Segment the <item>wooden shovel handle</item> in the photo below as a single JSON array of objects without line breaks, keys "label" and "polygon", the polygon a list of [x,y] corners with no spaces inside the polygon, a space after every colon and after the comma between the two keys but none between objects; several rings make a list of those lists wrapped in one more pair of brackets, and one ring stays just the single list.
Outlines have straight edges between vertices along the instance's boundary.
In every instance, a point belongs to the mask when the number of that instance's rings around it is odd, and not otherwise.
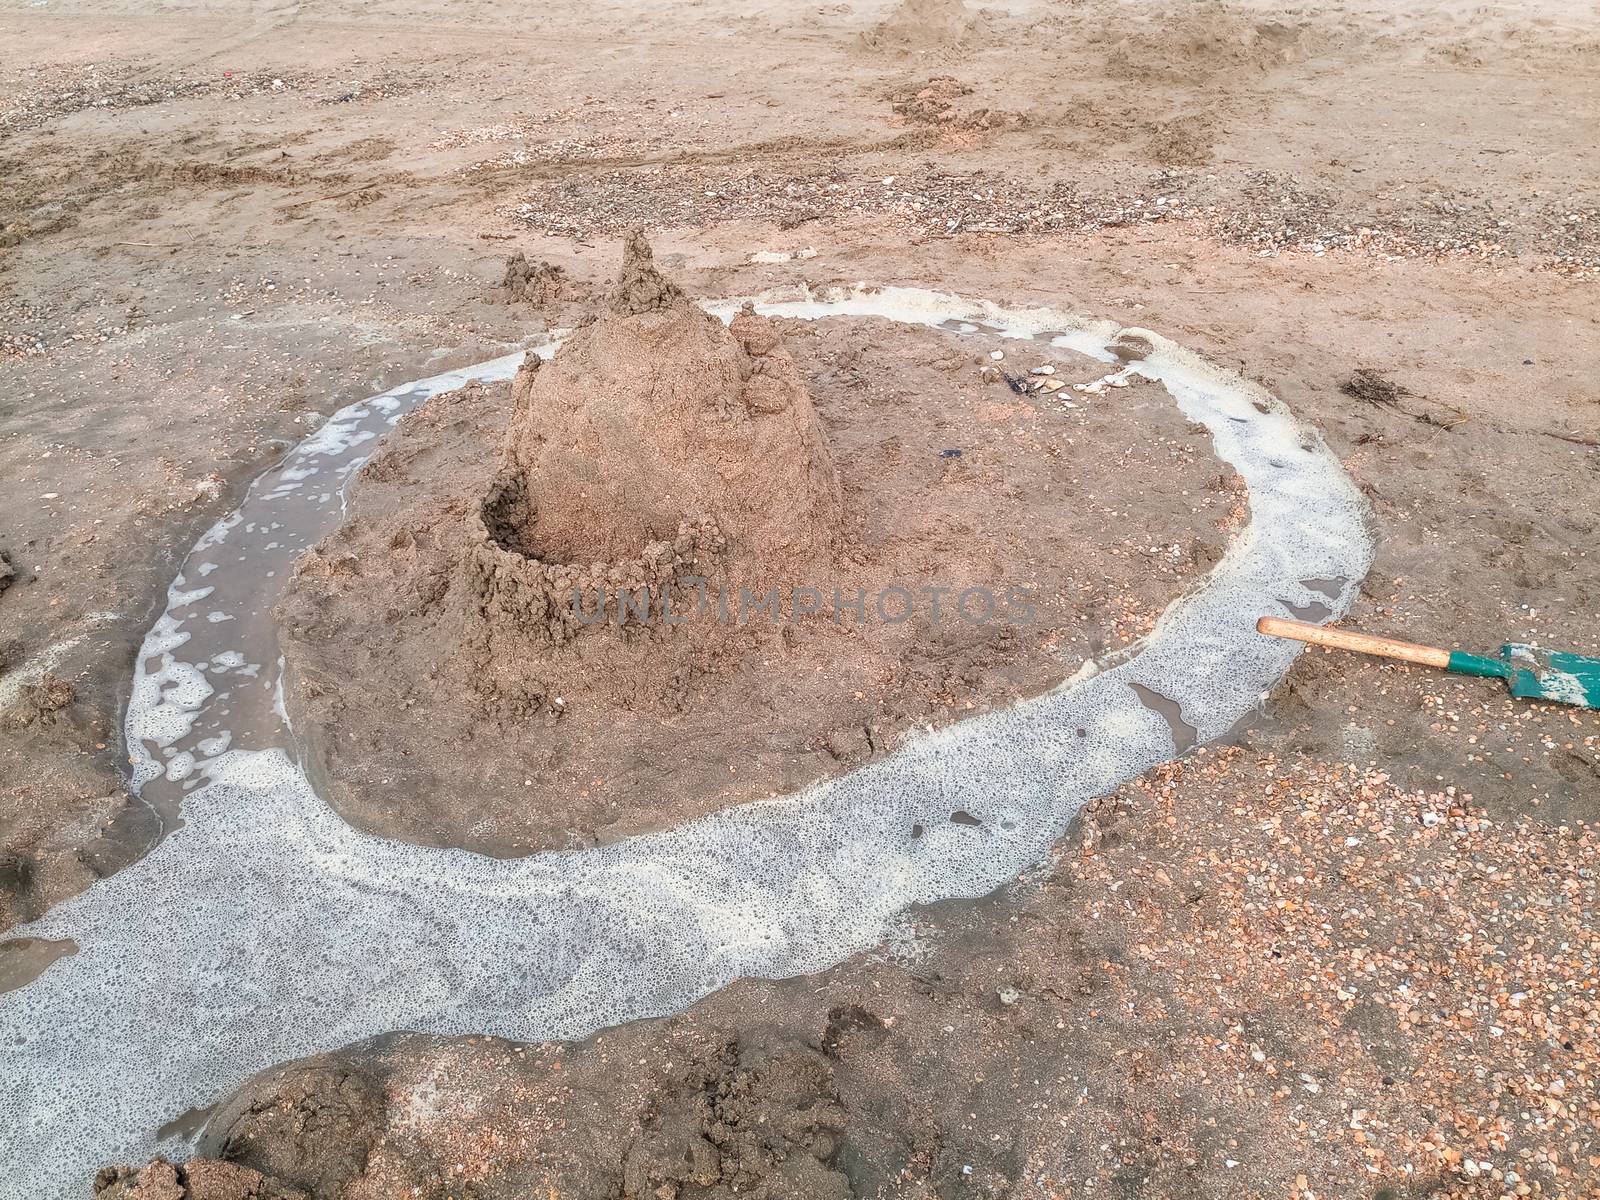
[{"label": "wooden shovel handle", "polygon": [[1440,668],[1449,667],[1450,651],[1402,641],[1331,628],[1305,622],[1263,616],[1257,623],[1257,630],[1261,633],[1327,647],[1355,651]]}]

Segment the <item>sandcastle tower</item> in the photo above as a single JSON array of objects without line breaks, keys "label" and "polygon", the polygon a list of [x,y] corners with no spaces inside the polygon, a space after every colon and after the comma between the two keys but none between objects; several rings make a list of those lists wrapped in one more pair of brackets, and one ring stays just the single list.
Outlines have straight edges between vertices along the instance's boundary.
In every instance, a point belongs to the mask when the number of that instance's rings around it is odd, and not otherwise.
[{"label": "sandcastle tower", "polygon": [[[574,594],[596,600],[645,589],[658,601],[693,576],[733,590],[801,586],[834,555],[840,539],[841,505],[837,475],[807,389],[775,326],[748,306],[727,325],[703,311],[657,269],[646,240],[637,231],[625,238],[622,270],[603,312],[572,336],[548,365],[530,355],[513,383],[513,413],[499,471],[470,530],[468,562],[485,623],[511,622],[560,644],[592,626],[573,618]],[[621,623],[656,623],[635,611]]]}]

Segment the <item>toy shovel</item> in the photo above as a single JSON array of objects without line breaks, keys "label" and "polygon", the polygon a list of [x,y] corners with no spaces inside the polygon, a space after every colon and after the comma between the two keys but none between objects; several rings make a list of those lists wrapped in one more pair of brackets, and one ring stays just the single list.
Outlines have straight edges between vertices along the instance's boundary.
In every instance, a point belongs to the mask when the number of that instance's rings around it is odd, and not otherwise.
[{"label": "toy shovel", "polygon": [[1594,709],[1600,707],[1600,659],[1519,644],[1504,644],[1496,658],[1442,649],[1291,620],[1263,616],[1257,623],[1258,632],[1307,643],[1396,659],[1468,675],[1504,678],[1513,697],[1550,701]]}]

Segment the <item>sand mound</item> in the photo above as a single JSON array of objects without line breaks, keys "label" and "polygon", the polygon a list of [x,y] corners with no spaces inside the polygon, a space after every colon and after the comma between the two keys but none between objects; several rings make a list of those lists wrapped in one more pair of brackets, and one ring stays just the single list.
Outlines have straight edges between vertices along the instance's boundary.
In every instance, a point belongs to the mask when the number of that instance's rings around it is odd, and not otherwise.
[{"label": "sand mound", "polygon": [[930,126],[947,133],[955,132],[968,133],[1025,127],[1030,121],[1026,114],[982,107],[964,109],[961,105],[962,98],[972,95],[973,88],[951,76],[942,74],[933,76],[924,83],[904,84],[891,89],[886,96],[897,119],[906,124]]},{"label": "sand mound", "polygon": [[[1195,503],[1174,517],[1165,498],[1173,488],[1208,498],[1218,490],[1205,443],[1157,389],[1071,391],[1105,367],[1036,345],[848,317],[818,323],[736,314],[727,327],[695,308],[633,241],[611,300],[546,365],[530,358],[513,381],[441,394],[402,420],[358,476],[344,525],[301,558],[279,610],[288,705],[307,770],[322,796],[356,826],[388,836],[506,855],[613,839],[802,786],[891,750],[908,730],[947,722],[1055,685],[1083,659],[1142,631],[1188,576],[1211,562],[1226,504]],[[1107,438],[1117,454],[1083,453]]]},{"label": "sand mound", "polygon": [[1204,3],[1168,11],[1154,11],[1105,25],[1091,35],[1090,41],[1107,47],[1106,62],[1111,73],[1129,78],[1204,80],[1220,74],[1263,72],[1304,61],[1325,49],[1325,37],[1310,26],[1284,20],[1269,19],[1220,3]]},{"label": "sand mound", "polygon": [[985,40],[986,28],[982,16],[969,10],[963,0],[901,0],[886,18],[861,35],[861,43],[864,48],[876,51],[911,53],[973,47]]},{"label": "sand mound", "polygon": [[565,272],[558,266],[542,261],[530,262],[521,250],[507,258],[501,285],[509,302],[525,302],[538,307],[560,299],[566,285]]},{"label": "sand mound", "polygon": [[471,604],[467,636],[483,690],[524,692],[516,681],[527,658],[590,632],[606,638],[647,628],[669,636],[675,647],[638,652],[636,670],[671,674],[692,644],[716,635],[698,608],[706,587],[761,594],[774,585],[790,586],[826,564],[839,546],[841,514],[837,475],[804,382],[770,322],[747,309],[726,326],[697,307],[655,268],[643,237],[628,238],[622,269],[606,312],[574,336],[547,367],[531,354],[512,384],[513,413],[500,467],[469,526],[464,564]]},{"label": "sand mound", "polygon": [[531,359],[513,386],[515,412],[507,443],[502,479],[485,517],[503,544],[551,563],[587,564],[632,559],[695,528],[714,525],[729,544],[734,581],[753,581],[824,554],[838,541],[839,484],[805,385],[769,322],[749,310],[737,316],[729,327],[702,311],[656,271],[642,238],[632,238],[608,313],[575,335],[548,368]]},{"label": "sand mound", "polygon": [[625,234],[622,267],[607,306],[612,313],[627,316],[667,309],[685,300],[682,290],[664,276],[654,264],[652,251],[641,231],[633,230]]}]

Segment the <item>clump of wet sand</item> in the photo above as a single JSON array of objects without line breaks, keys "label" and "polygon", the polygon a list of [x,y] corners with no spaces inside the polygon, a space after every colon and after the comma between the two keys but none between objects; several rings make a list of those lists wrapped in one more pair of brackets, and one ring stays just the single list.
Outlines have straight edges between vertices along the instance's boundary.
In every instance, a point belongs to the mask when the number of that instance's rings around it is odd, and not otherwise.
[{"label": "clump of wet sand", "polygon": [[565,273],[561,267],[542,261],[529,262],[524,252],[518,251],[507,258],[501,286],[508,302],[523,302],[539,307],[558,300],[566,289],[567,281]]}]

